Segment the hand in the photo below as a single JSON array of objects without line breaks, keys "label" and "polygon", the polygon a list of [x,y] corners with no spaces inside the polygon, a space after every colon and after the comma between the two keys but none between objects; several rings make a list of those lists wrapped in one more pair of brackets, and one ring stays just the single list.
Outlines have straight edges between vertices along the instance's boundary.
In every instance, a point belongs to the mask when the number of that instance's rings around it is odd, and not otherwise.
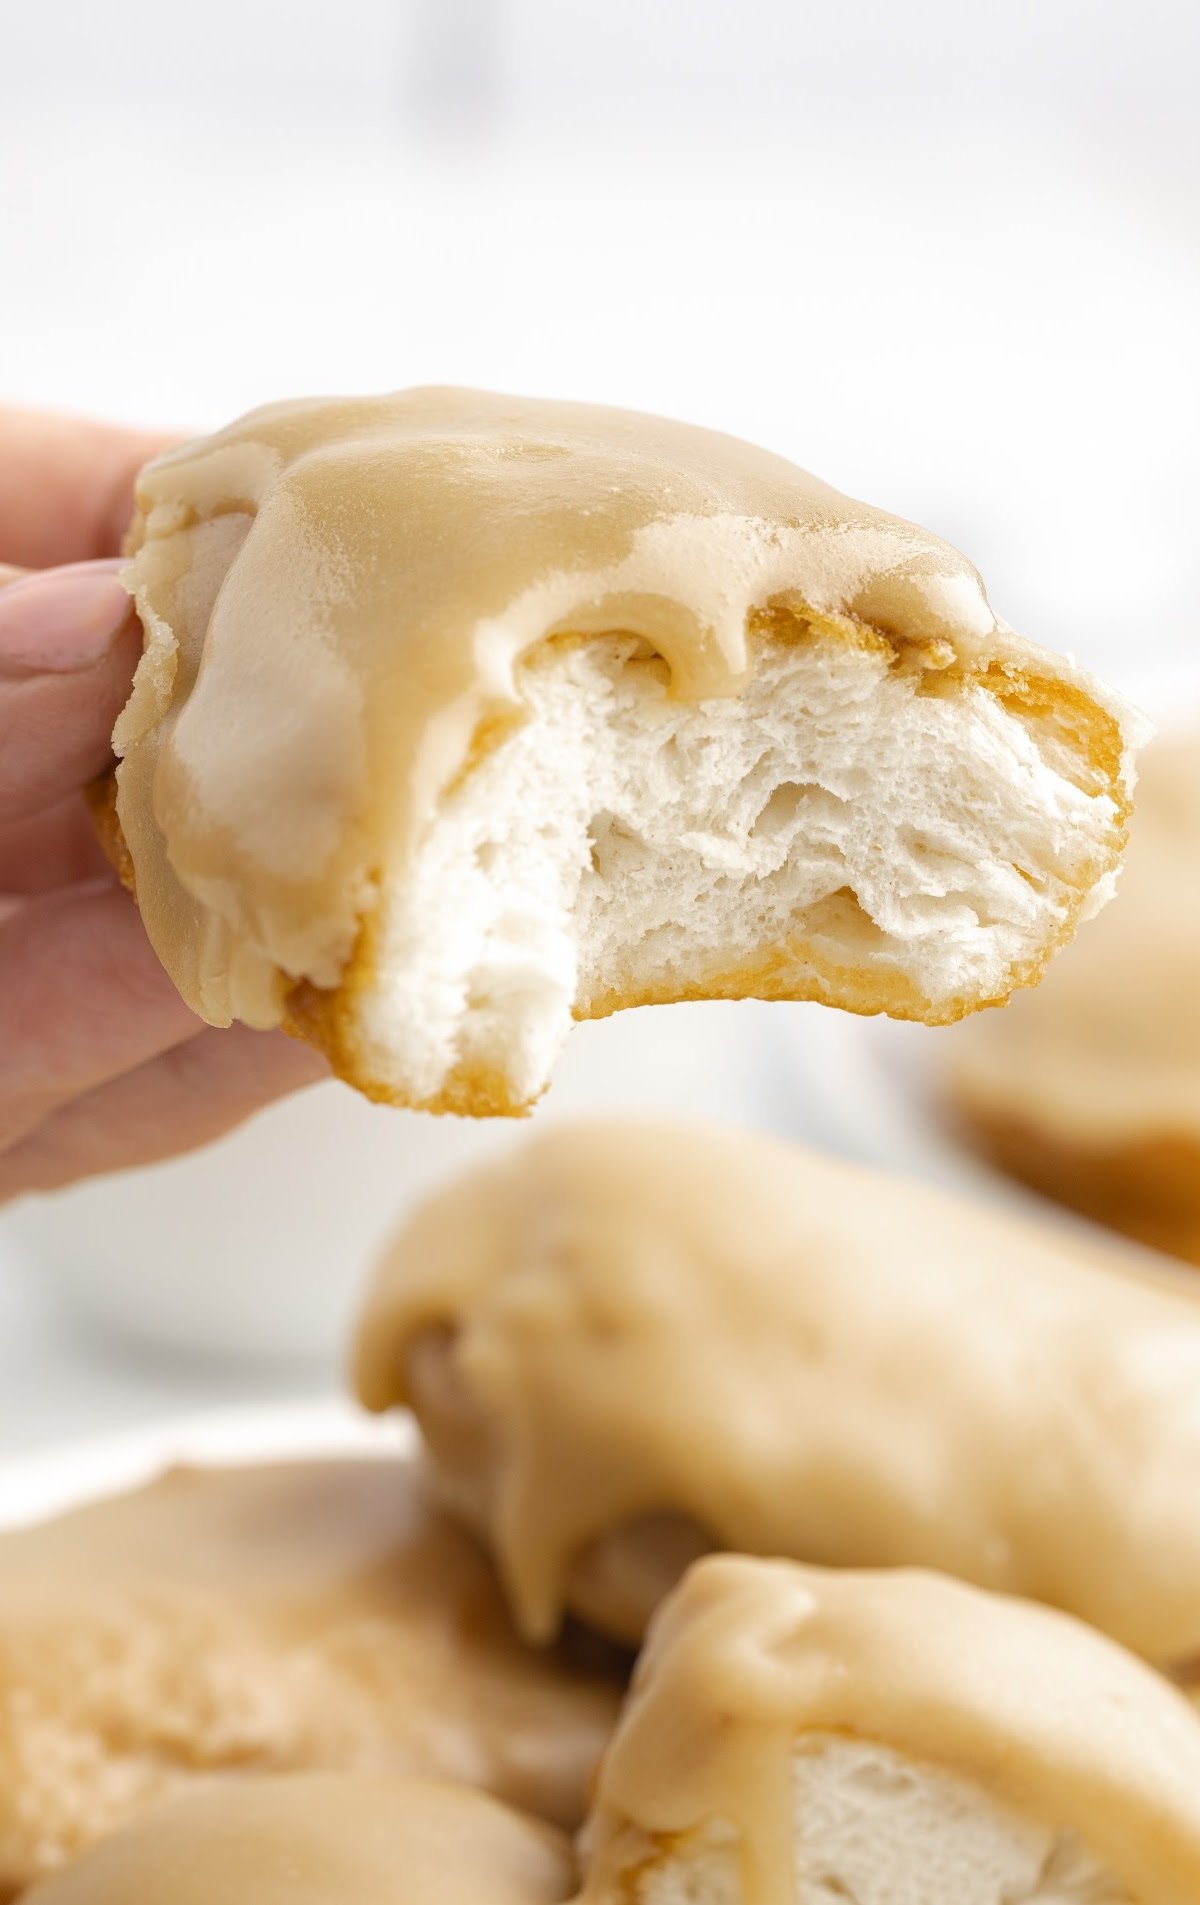
[{"label": "hand", "polygon": [[95,424],[0,410],[0,1200],[170,1155],[208,1141],[283,1093],[328,1074],[322,1058],[282,1034],[208,1028],[183,1004],[149,946],[134,904],[115,879],[98,846],[79,790],[111,762],[110,735],[141,650],[140,629],[116,577],[136,471],[162,440]]}]

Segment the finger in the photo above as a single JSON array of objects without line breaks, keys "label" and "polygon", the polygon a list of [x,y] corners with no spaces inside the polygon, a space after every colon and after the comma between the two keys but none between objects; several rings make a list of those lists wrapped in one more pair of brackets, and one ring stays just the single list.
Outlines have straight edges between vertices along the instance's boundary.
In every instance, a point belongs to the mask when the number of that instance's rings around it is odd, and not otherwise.
[{"label": "finger", "polygon": [[48,1191],[87,1177],[157,1161],[209,1142],[284,1095],[330,1076],[324,1058],[281,1032],[255,1032],[241,1025],[224,1030],[207,1028],[195,1038],[67,1105],[0,1157],[0,1204],[31,1191]]},{"label": "finger", "polygon": [[141,631],[128,596],[117,579],[115,563],[68,566],[28,576],[0,591],[0,826],[54,804],[100,772],[110,762],[112,725],[127,699],[142,645]]},{"label": "finger", "polygon": [[25,902],[0,918],[0,1145],[8,1144],[34,1128],[61,1105],[198,1034],[202,1024],[181,999],[152,951],[133,900],[110,880],[101,880]]},{"label": "finger", "polygon": [[0,895],[26,898],[111,874],[111,868],[96,833],[95,825],[83,799],[77,793],[24,820],[0,826]]},{"label": "finger", "polygon": [[117,554],[133,510],[134,481],[140,466],[172,440],[160,432],[134,431],[101,423],[19,410],[0,410],[0,561],[35,568]]}]

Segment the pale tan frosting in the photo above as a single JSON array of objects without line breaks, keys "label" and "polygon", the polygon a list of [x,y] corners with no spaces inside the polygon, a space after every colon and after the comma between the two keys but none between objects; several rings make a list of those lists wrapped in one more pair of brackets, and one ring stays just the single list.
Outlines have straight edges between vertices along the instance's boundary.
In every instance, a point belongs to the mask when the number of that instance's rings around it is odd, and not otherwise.
[{"label": "pale tan frosting", "polygon": [[793,1752],[810,1735],[844,1734],[876,1743],[973,1781],[1017,1813],[1078,1835],[1142,1905],[1195,1905],[1200,1895],[1200,1722],[1182,1697],[1160,1677],[1085,1625],[1043,1608],[986,1594],[931,1574],[832,1572],[781,1562],[722,1557],[699,1562],[655,1618],[619,1728],[606,1755],[586,1836],[585,1901],[633,1896],[623,1880],[658,1847],[721,1820],[738,1830],[745,1905],[791,1905],[793,1890]]},{"label": "pale tan frosting", "polygon": [[[737,694],[748,678],[747,612],[780,601],[879,630],[932,667],[1025,667],[1060,684],[1077,679],[1066,663],[1031,648],[997,625],[974,568],[934,535],[847,498],[775,455],[712,432],[623,411],[432,388],[377,398],[318,399],[272,406],[154,461],[138,480],[137,556],[127,573],[148,637],[133,696],[117,727],[118,812],[150,938],[186,1000],[210,1022],[279,1023],[293,981],[336,987],[383,878],[402,876],[446,792],[479,745],[522,705],[516,664],[532,645],[556,633],[634,632],[666,658],[675,692],[688,698]],[[1096,782],[1120,797],[1121,763],[1113,757]],[[1082,685],[1089,720],[1098,715],[1091,682]]]},{"label": "pale tan frosting", "polygon": [[921,1565],[1070,1609],[1159,1663],[1200,1655],[1200,1304],[1123,1277],[1059,1238],[939,1193],[764,1138],[701,1126],[613,1123],[553,1130],[432,1199],[402,1233],[382,1264],[358,1334],[357,1385],[375,1410],[405,1399],[413,1347],[447,1324],[454,1385],[475,1412],[477,1432],[439,1453],[458,1492],[472,1496],[526,1632],[550,1635],[572,1595],[573,1571],[591,1544],[645,1515],[682,1514],[716,1546],[849,1566]]},{"label": "pale tan frosting", "polygon": [[29,1894],[30,1905],[424,1905],[557,1905],[572,1889],[570,1846],[558,1833],[467,1789],[428,1781],[385,1776],[311,1774],[217,1784],[169,1801]]},{"label": "pale tan frosting", "polygon": [[1156,740],[1140,759],[1137,798],[1117,899],[1052,965],[1039,988],[1011,1000],[1002,1017],[956,1028],[941,1048],[956,1093],[970,1106],[990,1116],[1013,1117],[1065,1143],[1108,1145],[1181,1138],[1200,1144],[1200,729]]},{"label": "pale tan frosting", "polygon": [[174,1471],[148,1487],[0,1539],[0,1898],[183,1781],[214,1772],[319,1767],[406,1770],[460,1779],[572,1825],[582,1816],[587,1784],[616,1712],[620,1689],[615,1675],[565,1654],[534,1655],[517,1640],[488,1561],[468,1536],[429,1502],[418,1474],[409,1462],[384,1460],[295,1463],[262,1468]]}]

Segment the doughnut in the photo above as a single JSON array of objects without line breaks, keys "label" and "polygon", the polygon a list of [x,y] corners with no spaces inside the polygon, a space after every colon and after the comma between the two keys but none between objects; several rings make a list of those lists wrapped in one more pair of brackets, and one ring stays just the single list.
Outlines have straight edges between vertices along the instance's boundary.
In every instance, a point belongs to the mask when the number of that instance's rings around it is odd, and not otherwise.
[{"label": "doughnut", "polygon": [[1200,731],[1192,729],[1153,742],[1142,756],[1136,810],[1116,901],[1047,974],[1046,988],[1014,998],[1000,1018],[989,1015],[957,1030],[943,1046],[945,1090],[959,1133],[996,1164],[1036,1190],[1118,1231],[1200,1267],[1200,796]]},{"label": "doughnut", "polygon": [[419,1418],[448,1504],[488,1540],[524,1633],[547,1640],[569,1608],[625,1639],[638,1639],[654,1606],[688,1564],[710,1548],[853,1568],[918,1566],[1066,1609],[1174,1674],[1200,1667],[1200,1302],[1125,1274],[1072,1239],[924,1186],[758,1135],[698,1124],[613,1121],[553,1128],[432,1196],[384,1253],[359,1325],[355,1375],[360,1399],[377,1411],[408,1400]]},{"label": "doughnut", "polygon": [[219,1775],[318,1769],[429,1774],[491,1789],[505,1799],[570,1827],[582,1818],[588,1781],[616,1713],[621,1686],[611,1664],[565,1651],[535,1655],[517,1640],[487,1560],[461,1529],[432,1504],[412,1462],[363,1459],[170,1472],[143,1488],[0,1537],[0,1898],[6,1899],[171,1793]]},{"label": "doughnut", "polygon": [[604,1761],[584,1840],[585,1905],[976,1905],[1192,1905],[1200,1895],[1200,1720],[1167,1682],[1115,1644],[1061,1613],[918,1571],[834,1572],[778,1561],[716,1556],[699,1562],[655,1617],[631,1695]]},{"label": "doughnut", "polygon": [[799,999],[944,1023],[1036,982],[1051,954],[1109,894],[1123,845],[1139,719],[1067,661],[1021,640],[994,616],[972,565],[930,533],[848,498],[777,456],[711,431],[617,410],[440,388],[398,394],[279,403],[159,457],[140,473],[127,577],[145,632],[145,651],[113,740],[120,764],[92,797],[103,839],[135,894],[152,944],[186,1002],[211,1025],[283,1026],[318,1046],[341,1076],[373,1098],[433,1111],[520,1115],[545,1089],[572,1022],[635,1006],[701,998]]},{"label": "doughnut", "polygon": [[377,1774],[310,1773],[217,1782],[167,1799],[28,1894],[28,1905],[559,1905],[573,1889],[569,1842],[554,1829],[517,1813],[479,1792],[436,1781]]}]

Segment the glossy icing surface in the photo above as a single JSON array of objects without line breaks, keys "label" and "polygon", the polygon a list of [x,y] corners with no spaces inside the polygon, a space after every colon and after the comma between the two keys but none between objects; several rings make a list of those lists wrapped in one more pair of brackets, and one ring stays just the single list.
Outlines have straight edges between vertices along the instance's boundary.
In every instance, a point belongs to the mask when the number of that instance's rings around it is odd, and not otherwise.
[{"label": "glossy icing surface", "polygon": [[1149,1669],[1085,1626],[1048,1610],[985,1594],[927,1573],[830,1571],[736,1557],[715,1557],[698,1563],[656,1617],[620,1727],[606,1756],[587,1833],[586,1901],[617,1898],[652,1842],[671,1841],[719,1818],[737,1829],[745,1905],[790,1905],[793,1898],[793,1755],[809,1739],[843,1735],[884,1743],[916,1761],[966,1777],[1014,1812],[1075,1833],[1145,1905],[1191,1905],[1200,1893],[1200,1722],[1179,1694]]},{"label": "glossy icing surface", "polygon": [[430,1200],[383,1261],[359,1334],[358,1387],[368,1406],[385,1407],[407,1395],[413,1346],[441,1330],[454,1386],[466,1409],[463,1441],[438,1461],[468,1488],[526,1631],[548,1635],[572,1598],[573,1569],[590,1544],[645,1517],[683,1515],[716,1547],[851,1566],[919,1565],[1069,1609],[1155,1661],[1177,1665],[1200,1653],[1200,1303],[1122,1276],[1059,1236],[928,1189],[753,1135],[700,1126],[611,1122],[552,1130]]},{"label": "glossy icing surface", "polygon": [[292,981],[335,987],[383,880],[403,874],[448,787],[521,706],[519,662],[534,644],[558,634],[637,633],[667,661],[673,692],[685,698],[737,695],[753,665],[746,632],[751,612],[791,605],[893,643],[930,669],[1028,664],[1062,682],[1072,671],[998,627],[975,569],[935,535],[846,497],[774,454],[714,432],[624,411],[432,388],[377,398],[316,399],[260,409],[211,437],[171,450],[141,473],[130,582],[147,632],[147,650],[118,732],[118,811],[150,937],[187,1001],[211,1022],[278,1023]]}]

